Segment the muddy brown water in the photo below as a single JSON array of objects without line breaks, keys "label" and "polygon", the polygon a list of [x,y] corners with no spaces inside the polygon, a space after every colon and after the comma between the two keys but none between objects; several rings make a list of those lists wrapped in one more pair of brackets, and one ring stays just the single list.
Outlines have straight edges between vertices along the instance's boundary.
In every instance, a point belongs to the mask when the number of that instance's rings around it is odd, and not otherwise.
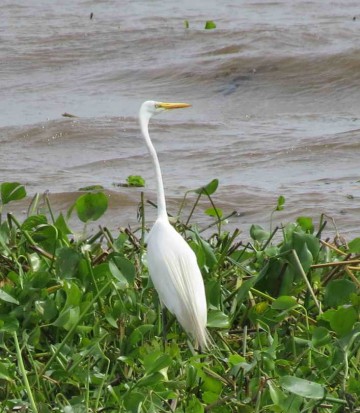
[{"label": "muddy brown water", "polygon": [[[110,208],[100,222],[114,228],[136,224],[136,208],[140,198],[140,190],[118,187],[130,175],[141,175],[146,179],[145,199],[156,200],[152,166],[138,128],[137,114],[141,102],[148,99],[190,102],[193,108],[161,115],[152,121],[150,133],[159,155],[170,213],[176,214],[185,191],[204,185],[215,177],[221,181],[213,200],[227,214],[235,210],[240,214],[228,220],[227,229],[238,227],[247,234],[250,224],[257,223],[269,228],[269,217],[279,195],[286,196],[285,210],[274,215],[274,224],[290,221],[300,215],[311,216],[317,223],[322,212],[334,218],[342,234],[348,237],[360,236],[360,116],[360,3],[356,1],[226,1],[220,3],[215,1],[107,1],[51,2],[34,0],[30,2],[3,1],[1,6],[2,24],[0,28],[0,142],[1,146],[0,181],[17,181],[25,183],[29,196],[49,190],[54,209],[66,211],[78,194],[79,187],[96,184],[105,186],[110,199]],[[208,206],[205,202],[197,211],[194,220],[205,226],[210,220],[202,211]],[[216,30],[204,30],[205,20],[214,20],[217,26]],[[25,215],[26,203],[9,207]],[[154,209],[148,205],[147,214],[149,221],[154,219]],[[78,118],[63,118],[63,112],[75,114]]]}]

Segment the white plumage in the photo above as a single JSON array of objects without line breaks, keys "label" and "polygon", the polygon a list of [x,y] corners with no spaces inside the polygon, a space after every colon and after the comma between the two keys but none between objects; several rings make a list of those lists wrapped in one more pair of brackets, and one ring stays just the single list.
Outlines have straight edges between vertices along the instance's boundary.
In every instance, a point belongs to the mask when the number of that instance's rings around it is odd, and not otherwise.
[{"label": "white plumage", "polygon": [[157,185],[158,216],[147,238],[147,259],[150,276],[162,302],[170,312],[174,314],[181,325],[199,344],[203,348],[207,347],[208,341],[208,334],[206,329],[207,317],[207,309],[204,285],[201,273],[197,263],[196,257],[193,251],[182,237],[170,224],[167,215],[165,198],[160,167],[156,152],[152,144],[148,131],[148,124],[151,116],[165,110],[191,106],[187,104],[146,101],[141,107],[139,116],[141,128],[144,137],[155,168]]}]

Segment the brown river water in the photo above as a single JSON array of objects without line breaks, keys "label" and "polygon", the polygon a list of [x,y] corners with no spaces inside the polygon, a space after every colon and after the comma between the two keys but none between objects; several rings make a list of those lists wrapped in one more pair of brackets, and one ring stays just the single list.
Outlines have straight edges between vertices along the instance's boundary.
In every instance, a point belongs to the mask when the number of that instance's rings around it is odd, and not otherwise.
[{"label": "brown river water", "polygon": [[[169,212],[176,215],[185,190],[202,186],[216,177],[221,182],[213,200],[227,214],[238,210],[238,216],[231,218],[225,228],[240,228],[246,237],[250,224],[257,223],[269,228],[270,214],[280,194],[286,197],[285,210],[275,214],[273,225],[293,219],[300,215],[311,216],[317,223],[322,212],[333,217],[341,233],[349,238],[360,234],[360,1],[242,0],[184,0],[180,2],[155,0],[69,1],[53,2],[42,0],[22,1],[2,0],[1,5],[0,48],[0,181],[18,181],[25,184],[29,196],[48,191],[55,210],[66,211],[84,186],[98,184],[106,188],[111,206],[100,223],[115,229],[121,226],[136,225],[136,212],[141,190],[115,186],[131,175],[141,175],[146,179],[145,198],[156,201],[153,169],[138,127],[137,112],[143,100],[184,101],[193,104],[192,108],[163,114],[152,121],[150,132],[161,162]],[[197,210],[194,220],[205,226],[210,220],[202,211],[210,205],[205,203]],[[23,215],[29,200],[10,207]],[[206,20],[213,20],[218,27],[213,30],[203,30]],[[150,222],[154,217],[154,209],[148,205],[147,214]],[[61,117],[64,112],[75,114],[77,118]]]}]

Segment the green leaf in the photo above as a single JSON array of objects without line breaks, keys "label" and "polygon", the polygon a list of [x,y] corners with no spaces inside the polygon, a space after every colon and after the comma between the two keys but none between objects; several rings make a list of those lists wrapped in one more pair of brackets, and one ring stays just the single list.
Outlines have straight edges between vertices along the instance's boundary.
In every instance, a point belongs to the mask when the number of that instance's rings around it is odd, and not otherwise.
[{"label": "green leaf", "polygon": [[329,307],[337,307],[346,304],[350,303],[351,299],[351,294],[355,294],[357,289],[355,284],[351,281],[346,279],[339,279],[337,280],[333,280],[328,283],[325,289],[324,300],[324,304]]},{"label": "green leaf", "polygon": [[80,308],[78,307],[70,307],[60,313],[59,317],[53,322],[53,325],[58,327],[62,327],[66,330],[70,330],[78,321],[80,317]]},{"label": "green leaf", "polygon": [[138,344],[141,340],[142,341],[146,333],[153,330],[154,329],[154,325],[146,324],[144,324],[134,329],[131,333],[129,337],[129,343],[132,345]]},{"label": "green leaf", "polygon": [[348,251],[352,253],[360,253],[360,237],[354,239],[348,243],[349,250]]},{"label": "green leaf", "polygon": [[315,328],[312,333],[312,337],[311,341],[313,346],[316,348],[323,346],[327,344],[331,341],[331,337],[327,328],[323,327],[320,326]]},{"label": "green leaf", "polygon": [[184,20],[184,27],[185,29],[189,29],[189,21],[188,20]]},{"label": "green leaf", "polygon": [[274,210],[278,211],[282,211],[284,208],[285,201],[285,197],[282,195],[281,195],[278,197],[276,209]]},{"label": "green leaf", "polygon": [[4,363],[0,362],[0,380],[5,380],[11,382],[13,381],[13,377],[10,374],[8,370],[6,365]]},{"label": "green leaf", "polygon": [[38,214],[40,215],[34,215],[30,216],[27,218],[25,220],[22,224],[21,227],[22,230],[30,231],[39,226],[47,224],[47,217],[44,215]]},{"label": "green leaf", "polygon": [[270,236],[270,233],[266,231],[259,225],[253,224],[250,228],[250,235],[253,240],[260,242],[267,240]]},{"label": "green leaf", "polygon": [[12,201],[17,201],[26,197],[26,191],[24,185],[22,185],[18,182],[5,182],[0,185],[0,189],[1,201],[3,205],[7,204]]},{"label": "green leaf", "polygon": [[102,185],[94,184],[96,185],[91,185],[79,188],[79,191],[99,191],[104,190],[104,187]]},{"label": "green leaf", "polygon": [[130,285],[134,282],[136,274],[135,267],[133,263],[125,257],[119,254],[112,254],[111,257],[118,269],[125,278]]},{"label": "green leaf", "polygon": [[312,218],[303,216],[297,218],[297,222],[305,232],[313,233],[314,229]]},{"label": "green leaf", "polygon": [[110,261],[109,263],[109,267],[110,271],[114,278],[115,278],[118,280],[120,289],[125,289],[127,288],[129,284],[127,280],[122,273],[115,263],[116,262]]},{"label": "green leaf", "polygon": [[72,232],[70,228],[69,228],[65,219],[62,212],[61,211],[55,223],[56,228],[64,235],[72,234]]},{"label": "green leaf", "polygon": [[215,402],[219,399],[219,395],[220,394],[209,391],[204,391],[202,395],[202,398],[205,403],[210,404]]},{"label": "green leaf", "polygon": [[341,307],[335,311],[332,315],[330,322],[330,326],[339,336],[343,336],[349,333],[358,319],[357,311],[352,307]]},{"label": "green leaf", "polygon": [[58,237],[58,231],[56,227],[52,225],[44,224],[46,225],[39,225],[32,234],[33,239],[44,249],[52,254],[54,253],[57,245]]},{"label": "green leaf", "polygon": [[213,179],[211,182],[206,185],[195,190],[194,191],[195,193],[200,194],[212,195],[217,189],[219,184],[219,180],[217,179]]},{"label": "green leaf", "polygon": [[2,204],[6,204],[12,201],[18,200],[22,199],[26,197],[26,192],[25,187],[21,184],[17,182],[5,182],[0,185],[0,190],[1,200]]},{"label": "green leaf", "polygon": [[19,304],[18,300],[17,300],[7,293],[1,289],[0,290],[0,300],[14,304],[20,305]]},{"label": "green leaf", "polygon": [[144,178],[138,175],[131,175],[127,177],[126,181],[128,186],[137,187],[143,187],[145,186],[145,182]]},{"label": "green leaf", "polygon": [[223,216],[223,212],[222,209],[218,208],[208,208],[203,212],[209,216],[217,218],[221,218]]},{"label": "green leaf", "polygon": [[57,257],[56,266],[57,275],[62,279],[75,277],[81,257],[79,253],[75,250],[71,248],[66,247],[59,249]]},{"label": "green leaf", "polygon": [[19,322],[15,316],[6,314],[0,314],[0,332],[8,332],[10,333],[18,330],[19,328]]},{"label": "green leaf", "polygon": [[164,354],[160,351],[155,351],[146,355],[143,362],[146,374],[149,374],[157,372],[167,367],[169,367],[172,362],[172,358],[168,355]]},{"label": "green leaf", "polygon": [[325,388],[321,385],[315,382],[310,381],[300,378],[292,376],[282,376],[279,380],[281,387],[289,392],[305,398],[315,399],[319,400],[325,398]]},{"label": "green leaf", "polygon": [[209,327],[218,328],[229,328],[230,326],[230,321],[228,316],[221,311],[219,310],[212,310],[214,311],[209,311],[207,322],[207,326]]},{"label": "green leaf", "polygon": [[204,413],[204,408],[203,406],[195,395],[192,395],[192,399],[189,402],[185,409],[185,413]]},{"label": "green leaf", "polygon": [[216,25],[214,21],[208,20],[210,21],[206,21],[204,29],[205,28],[207,30],[215,29],[216,27]]},{"label": "green leaf", "polygon": [[296,299],[290,296],[280,296],[273,302],[271,306],[273,309],[280,310],[288,310],[298,306]]},{"label": "green leaf", "polygon": [[108,205],[108,199],[106,195],[101,192],[96,193],[88,193],[81,196],[76,200],[75,205],[76,210],[79,218],[82,222],[95,221],[103,215],[107,209]]}]

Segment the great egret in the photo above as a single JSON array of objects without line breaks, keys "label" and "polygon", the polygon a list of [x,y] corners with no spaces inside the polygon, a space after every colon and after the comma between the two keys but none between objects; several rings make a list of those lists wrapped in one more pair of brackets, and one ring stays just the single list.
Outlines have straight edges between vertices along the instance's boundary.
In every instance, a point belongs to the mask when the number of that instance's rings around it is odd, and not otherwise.
[{"label": "great egret", "polygon": [[162,302],[176,317],[183,328],[197,341],[201,348],[206,348],[208,344],[208,334],[206,329],[207,319],[207,310],[204,284],[195,254],[183,238],[170,223],[168,219],[162,176],[157,154],[149,136],[148,125],[151,117],[166,110],[188,107],[192,105],[184,103],[167,103],[152,101],[146,101],[141,106],[139,116],[141,130],[155,169],[157,192],[157,218],[147,238],[147,259],[150,276]]}]

